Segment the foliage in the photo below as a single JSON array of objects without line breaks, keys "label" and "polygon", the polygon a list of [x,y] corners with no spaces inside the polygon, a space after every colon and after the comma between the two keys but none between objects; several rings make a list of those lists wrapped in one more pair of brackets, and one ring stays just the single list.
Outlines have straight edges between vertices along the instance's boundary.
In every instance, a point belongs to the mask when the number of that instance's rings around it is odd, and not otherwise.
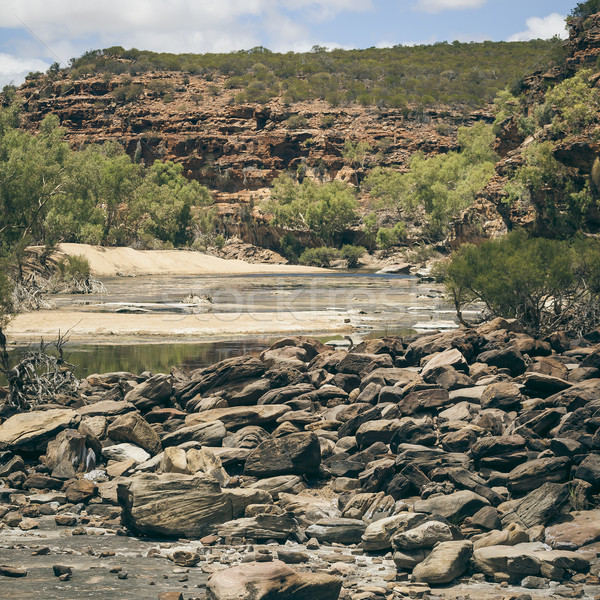
[{"label": "foliage", "polygon": [[510,180],[505,186],[508,202],[532,202],[536,209],[538,231],[549,235],[568,236],[585,225],[585,218],[591,206],[597,203],[592,194],[589,183],[582,185],[573,177],[569,169],[555,159],[553,154],[554,144],[550,141],[533,142],[524,152],[524,164],[513,173]]},{"label": "foliage", "polygon": [[359,265],[359,261],[366,252],[366,248],[362,246],[356,246],[347,244],[342,247],[340,253],[340,257],[347,261],[348,268],[357,268]]},{"label": "foliage", "polygon": [[34,242],[52,245],[62,241],[117,245],[135,242],[139,238],[150,236],[162,242],[177,245],[190,244],[197,230],[214,228],[214,216],[209,207],[212,203],[210,192],[196,182],[185,179],[181,165],[158,161],[148,168],[131,160],[120,144],[113,142],[89,146],[79,151],[72,151],[63,140],[63,133],[55,116],[47,116],[41,124],[39,136],[18,129],[18,106],[12,105],[0,112],[0,245],[13,246],[28,237]]},{"label": "foliage", "polygon": [[60,274],[64,279],[87,280],[90,276],[91,270],[89,261],[84,256],[78,255],[72,255],[74,256],[69,256],[59,262],[57,266]]},{"label": "foliage", "polygon": [[[161,53],[117,47],[89,51],[71,61],[69,69],[76,77],[88,74],[129,74],[134,76],[150,71],[177,71],[202,76],[208,80],[224,79],[226,87],[237,90],[236,101],[265,103],[282,92],[284,101],[289,103],[312,99],[323,99],[333,106],[348,103],[405,108],[408,102],[424,105],[439,103],[480,105],[491,100],[501,90],[517,81],[537,66],[542,68],[563,58],[561,40],[546,40],[535,40],[527,42],[437,43],[432,45],[404,46],[358,50],[324,49],[302,53],[275,53],[261,47],[232,53],[180,54]],[[51,73],[45,76],[49,80],[57,74]]]},{"label": "foliage", "polygon": [[569,16],[577,18],[584,18],[596,13],[600,11],[600,0],[587,0],[586,2],[582,2],[578,3]]},{"label": "foliage", "polygon": [[271,196],[271,201],[264,206],[274,216],[274,224],[292,228],[308,229],[314,232],[327,243],[332,243],[338,234],[356,220],[358,204],[352,188],[340,182],[318,184],[306,178],[301,183],[297,183],[289,175],[281,175],[274,181]]},{"label": "foliage", "polygon": [[409,172],[402,174],[389,169],[375,168],[363,182],[373,197],[380,199],[387,206],[394,207],[402,214],[412,216],[418,208],[423,208],[428,217],[429,234],[434,238],[439,238],[444,235],[450,219],[461,210],[471,205],[477,195],[493,176],[496,156],[491,148],[493,137],[492,128],[484,123],[479,123],[471,127],[461,127],[458,132],[458,141],[461,148],[459,152],[451,152],[427,159],[421,154],[414,155],[411,160]]},{"label": "foliage", "polygon": [[[551,122],[552,128],[555,133],[566,134],[576,133],[595,121],[600,107],[600,91],[590,83],[590,78],[593,73],[590,69],[580,71],[574,76],[560,83],[547,93],[545,101],[547,112],[553,115]],[[545,123],[539,122],[542,127]]]},{"label": "foliage", "polygon": [[474,300],[483,302],[490,315],[518,319],[529,332],[546,333],[562,328],[570,328],[580,332],[595,327],[600,321],[600,240],[579,239],[572,243],[540,238],[530,238],[522,232],[516,231],[502,238],[485,242],[478,247],[470,244],[464,245],[451,256],[443,271],[446,281],[446,288],[461,321],[463,308]]},{"label": "foliage", "polygon": [[392,227],[381,227],[377,232],[376,239],[377,247],[382,250],[387,251],[400,243],[406,239],[407,235],[406,225],[402,222],[398,222]]},{"label": "foliage", "polygon": [[340,258],[340,252],[337,248],[322,246],[324,247],[311,248],[304,250],[299,260],[300,264],[326,268],[330,266],[331,262]]},{"label": "foliage", "polygon": [[288,231],[279,241],[280,253],[286,258],[291,261],[296,262],[301,254],[303,249],[302,245],[295,235]]}]

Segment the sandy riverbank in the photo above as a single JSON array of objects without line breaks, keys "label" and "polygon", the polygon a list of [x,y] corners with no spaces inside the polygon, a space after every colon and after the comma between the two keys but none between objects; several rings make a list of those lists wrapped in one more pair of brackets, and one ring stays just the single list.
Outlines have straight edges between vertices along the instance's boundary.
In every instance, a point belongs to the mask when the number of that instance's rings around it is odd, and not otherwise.
[{"label": "sandy riverbank", "polygon": [[212,275],[316,273],[326,271],[320,268],[292,265],[254,264],[239,260],[228,260],[194,251],[178,250],[147,250],[141,251],[126,247],[104,247],[81,244],[64,243],[59,246],[59,251],[69,256],[79,255],[84,257],[89,261],[92,273],[96,277],[108,277],[120,275],[131,276],[149,275],[153,276],[166,275],[175,276],[182,275]]},{"label": "sandy riverbank", "polygon": [[217,338],[228,339],[246,335],[274,335],[351,332],[353,328],[351,323],[344,322],[345,314],[322,311],[300,312],[216,313],[188,315],[142,314],[121,314],[64,310],[52,310],[18,314],[11,322],[6,332],[12,342],[37,341],[42,337],[47,340],[55,339],[59,333],[69,332],[70,339],[74,341],[105,341],[124,343],[141,338],[151,338],[153,342],[167,341],[209,341]]}]

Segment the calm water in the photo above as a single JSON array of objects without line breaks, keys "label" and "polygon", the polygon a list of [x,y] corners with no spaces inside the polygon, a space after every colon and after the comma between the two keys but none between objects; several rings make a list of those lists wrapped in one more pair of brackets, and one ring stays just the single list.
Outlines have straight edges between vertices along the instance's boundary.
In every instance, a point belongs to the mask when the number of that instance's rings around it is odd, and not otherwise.
[{"label": "calm water", "polygon": [[[443,301],[440,288],[432,284],[419,284],[414,277],[403,275],[379,275],[374,273],[353,271],[327,274],[166,277],[111,278],[104,281],[108,293],[96,296],[59,296],[54,299],[59,306],[81,311],[121,312],[125,311],[170,314],[210,311],[217,313],[273,312],[292,311],[308,315],[312,311],[331,311],[352,316],[352,322],[357,324],[357,331],[351,336],[355,342],[368,337],[401,334],[418,329],[433,328],[437,325],[453,326],[454,318],[452,310]],[[144,371],[165,372],[172,366],[190,369],[208,365],[228,357],[244,354],[258,354],[282,336],[263,335],[211,341],[199,339],[197,343],[182,343],[175,339],[165,339],[162,344],[147,340],[131,343],[114,345],[91,343],[68,346],[69,362],[78,365],[78,374],[84,376],[91,373],[122,370],[140,373]],[[185,302],[188,295],[209,296],[213,302],[194,305]],[[324,342],[339,336],[316,331],[315,335]]]}]

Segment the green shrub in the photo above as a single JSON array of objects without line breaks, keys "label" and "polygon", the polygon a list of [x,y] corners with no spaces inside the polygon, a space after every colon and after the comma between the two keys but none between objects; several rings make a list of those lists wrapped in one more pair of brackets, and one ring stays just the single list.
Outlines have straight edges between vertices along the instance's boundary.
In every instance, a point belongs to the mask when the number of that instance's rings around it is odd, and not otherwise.
[{"label": "green shrub", "polygon": [[215,246],[221,251],[224,246],[226,241],[223,235],[220,234],[215,237],[214,242]]},{"label": "green shrub", "polygon": [[376,239],[377,247],[382,250],[386,251],[406,240],[407,234],[406,225],[402,222],[398,222],[392,228],[382,227],[377,231]]},{"label": "green shrub", "polygon": [[298,129],[304,128],[308,126],[308,122],[305,116],[296,114],[289,117],[286,121],[286,127],[293,130]]},{"label": "green shrub", "polygon": [[366,252],[366,248],[360,246],[348,245],[344,245],[341,250],[340,254],[341,258],[347,261],[348,268],[357,268],[359,265],[359,261]]},{"label": "green shrub", "polygon": [[61,260],[57,265],[60,274],[63,279],[70,280],[83,281],[89,278],[91,270],[89,260],[81,255],[73,255]]},{"label": "green shrub", "polygon": [[338,249],[331,247],[319,247],[317,248],[312,248],[304,250],[299,260],[300,264],[311,266],[326,268],[330,266],[331,262],[340,258],[340,252]]},{"label": "green shrub", "polygon": [[596,327],[600,321],[600,241],[591,239],[579,239],[571,242],[529,237],[522,232],[514,232],[502,238],[485,242],[478,247],[468,244],[461,247],[439,271],[441,277],[445,278],[446,290],[454,305],[460,320],[465,306],[474,301],[482,302],[489,316],[497,316],[517,319],[530,333],[549,333],[558,329],[569,328],[580,333]]}]

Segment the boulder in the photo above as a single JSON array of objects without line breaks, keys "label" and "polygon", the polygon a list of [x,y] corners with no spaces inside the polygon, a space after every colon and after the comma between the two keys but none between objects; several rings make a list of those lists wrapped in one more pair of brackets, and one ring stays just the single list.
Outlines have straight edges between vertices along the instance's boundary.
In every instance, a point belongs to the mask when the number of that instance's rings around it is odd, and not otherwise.
[{"label": "boulder", "polygon": [[329,518],[322,519],[309,526],[306,531],[306,536],[316,538],[319,542],[324,543],[355,544],[360,543],[362,537],[366,529],[366,524],[363,520],[342,518]]},{"label": "boulder", "polygon": [[414,528],[398,534],[393,537],[392,542],[393,547],[397,550],[412,550],[426,548],[433,548],[437,543],[442,542],[455,540],[457,537],[452,527],[446,523],[439,521],[427,521]]},{"label": "boulder", "polygon": [[508,474],[508,487],[511,493],[525,493],[540,487],[543,484],[547,482],[555,482],[560,483],[565,481],[568,477],[571,463],[568,457],[548,457],[530,461],[516,467]]},{"label": "boulder", "polygon": [[314,433],[298,433],[279,438],[265,440],[251,452],[246,461],[244,474],[260,477],[271,477],[279,475],[314,475],[319,472],[321,461],[321,453],[319,439]]},{"label": "boulder", "polygon": [[518,406],[522,398],[519,387],[513,383],[505,382],[499,382],[487,386],[484,391],[481,397],[481,405],[483,409],[492,408],[500,409],[505,411],[509,411]]},{"label": "boulder", "polygon": [[226,493],[222,492],[217,480],[200,476],[172,474],[145,474],[126,479],[119,483],[117,489],[118,500],[123,510],[122,517],[124,524],[136,534],[196,538],[215,531],[217,524],[233,519],[233,510],[232,501]]},{"label": "boulder", "polygon": [[126,394],[124,400],[131,403],[140,410],[146,411],[156,406],[162,405],[168,402],[172,394],[172,376],[167,374],[156,374],[137,386]]},{"label": "boulder", "polygon": [[564,484],[548,482],[530,492],[524,497],[511,506],[511,509],[504,514],[501,518],[504,528],[510,523],[517,523],[525,528],[529,528],[538,525],[543,525],[551,518],[557,515],[569,496],[568,486]]},{"label": "boulder", "polygon": [[575,477],[584,480],[591,484],[594,491],[600,490],[600,455],[596,454],[590,454],[580,463],[575,472]]},{"label": "boulder", "polygon": [[70,478],[74,478],[77,472],[85,472],[88,452],[86,445],[86,436],[73,429],[67,429],[60,432],[57,437],[49,442],[47,447],[45,463],[54,477]]},{"label": "boulder", "polygon": [[222,422],[227,430],[235,430],[250,425],[261,425],[274,422],[282,415],[291,409],[286,405],[262,405],[260,406],[250,406],[246,407],[242,406],[221,408],[213,409],[189,415],[185,420],[185,425],[189,427],[195,425],[202,423],[209,423],[217,420]]},{"label": "boulder", "polygon": [[9,448],[31,450],[42,453],[48,440],[55,437],[57,433],[78,423],[81,418],[76,411],[69,409],[51,409],[43,411],[33,411],[14,415],[0,425],[0,450]]},{"label": "boulder", "polygon": [[528,575],[540,575],[541,563],[534,553],[537,550],[543,550],[544,546],[540,543],[520,543],[513,546],[501,545],[478,548],[473,553],[473,564],[475,569],[490,577],[494,577],[498,573],[505,574],[513,580],[520,579]]},{"label": "boulder", "polygon": [[428,556],[413,569],[413,576],[415,580],[431,584],[445,584],[450,582],[464,573],[471,558],[473,551],[473,546],[470,541],[463,540],[459,541],[447,541],[439,543]]},{"label": "boulder", "polygon": [[107,430],[108,437],[117,442],[129,442],[142,448],[152,455],[155,455],[162,451],[160,439],[157,433],[139,413],[135,412],[131,412],[116,418],[109,426]]},{"label": "boulder", "polygon": [[163,436],[162,443],[163,447],[174,446],[188,442],[197,442],[203,446],[218,446],[227,434],[227,430],[221,420],[215,420],[210,422],[202,422],[192,425],[178,428],[174,431]]},{"label": "boulder", "polygon": [[102,449],[102,453],[106,458],[118,461],[124,461],[133,460],[137,465],[145,462],[151,458],[150,454],[140,447],[127,443],[122,443],[111,446],[108,446]]},{"label": "boulder", "polygon": [[522,543],[529,542],[529,535],[525,529],[522,526],[515,523],[509,523],[505,529],[497,529],[481,535],[474,538],[474,549],[484,548],[489,546],[504,545],[513,546]]},{"label": "boulder", "polygon": [[561,516],[557,522],[545,530],[545,542],[553,548],[558,549],[570,549],[574,550],[583,546],[600,541],[600,510],[596,510],[572,512]]},{"label": "boulder", "polygon": [[527,369],[527,364],[520,351],[514,347],[509,347],[502,349],[497,349],[484,352],[477,357],[477,362],[481,362],[495,367],[508,369],[513,377],[522,374]]},{"label": "boulder", "polygon": [[421,376],[424,378],[431,371],[441,366],[450,366],[457,370],[464,370],[468,367],[467,362],[461,352],[456,347],[448,350],[431,355],[424,359],[425,363],[421,372]]},{"label": "boulder", "polygon": [[343,580],[333,575],[295,572],[282,561],[275,560],[271,562],[248,563],[213,573],[209,579],[207,587],[207,600],[338,600]]},{"label": "boulder", "polygon": [[377,442],[381,442],[389,444],[395,433],[400,426],[400,421],[396,419],[390,420],[380,419],[364,423],[359,427],[355,434],[357,443],[360,449],[366,448]]},{"label": "boulder", "polygon": [[298,533],[298,524],[293,515],[287,514],[282,515],[266,514],[259,514],[253,517],[242,518],[224,523],[217,527],[218,535],[224,538],[230,537],[247,538],[258,540],[276,539],[281,540],[286,540]]},{"label": "boulder", "polygon": [[418,524],[428,517],[422,514],[405,512],[402,512],[396,515],[374,521],[368,525],[362,537],[362,546],[365,551],[372,552],[386,550],[392,547],[391,539],[396,533],[404,531]]},{"label": "boulder", "polygon": [[465,518],[474,514],[484,506],[489,505],[489,501],[475,493],[468,490],[463,490],[444,496],[437,496],[415,502],[414,507],[414,511],[439,515],[453,522],[461,521]]}]

